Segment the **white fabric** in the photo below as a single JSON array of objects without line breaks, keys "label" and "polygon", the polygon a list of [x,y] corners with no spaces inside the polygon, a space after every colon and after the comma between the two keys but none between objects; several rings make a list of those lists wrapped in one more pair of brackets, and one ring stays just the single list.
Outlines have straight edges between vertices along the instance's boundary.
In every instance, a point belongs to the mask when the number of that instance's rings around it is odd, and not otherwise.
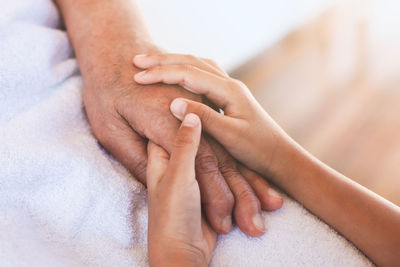
[{"label": "white fabric", "polygon": [[[59,29],[60,19],[56,8],[50,0],[1,0],[0,5],[0,266],[147,266],[147,208],[145,188],[99,146],[92,134],[83,109],[81,95],[82,85],[77,66],[66,33]],[[344,239],[292,200],[285,198],[285,204],[280,211],[265,214],[269,231],[261,238],[249,238],[236,229],[230,234],[219,237],[211,266],[370,266],[369,261]]]}]

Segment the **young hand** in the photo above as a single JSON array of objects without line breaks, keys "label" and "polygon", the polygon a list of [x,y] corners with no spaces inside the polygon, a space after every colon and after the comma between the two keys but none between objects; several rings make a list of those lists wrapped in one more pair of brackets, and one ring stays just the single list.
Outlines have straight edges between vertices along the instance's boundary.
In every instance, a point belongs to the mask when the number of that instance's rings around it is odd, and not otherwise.
[{"label": "young hand", "polygon": [[149,218],[148,229],[148,242],[150,266],[207,266],[211,258],[212,251],[216,241],[216,234],[202,217],[199,185],[195,177],[195,160],[201,136],[201,121],[195,114],[187,114],[184,119],[181,126],[176,135],[171,155],[166,152],[163,148],[150,141],[148,145],[148,155],[147,178]]},{"label": "young hand", "polygon": [[168,55],[156,55],[135,58],[136,66],[148,69],[135,77],[137,83],[148,84],[160,82],[171,84],[179,84],[183,87],[193,92],[205,95],[223,110],[224,114],[219,113],[202,104],[185,99],[178,98],[173,101],[170,108],[175,117],[182,119],[189,111],[198,114],[202,120],[203,128],[220,142],[235,157],[250,167],[269,177],[279,186],[308,209],[342,234],[379,266],[397,266],[400,261],[400,257],[398,252],[400,245],[400,208],[334,170],[314,157],[285,134],[260,106],[252,96],[244,84],[229,77],[223,73],[216,74],[203,67],[202,60],[190,56]]},{"label": "young hand", "polygon": [[169,54],[138,56],[133,60],[136,66],[146,70],[136,75],[135,79],[137,83],[144,84],[164,83],[169,84],[178,84],[188,90],[197,94],[203,94],[225,112],[222,115],[206,105],[183,98],[178,98],[173,101],[170,108],[175,117],[181,120],[187,113],[192,112],[198,115],[201,119],[204,130],[210,134],[220,143],[237,159],[251,168],[261,173],[266,173],[270,176],[276,176],[280,169],[284,167],[284,157],[280,157],[282,149],[291,145],[292,141],[269,116],[254,98],[246,86],[241,82],[230,77],[214,63],[206,64],[204,60],[193,56]]}]

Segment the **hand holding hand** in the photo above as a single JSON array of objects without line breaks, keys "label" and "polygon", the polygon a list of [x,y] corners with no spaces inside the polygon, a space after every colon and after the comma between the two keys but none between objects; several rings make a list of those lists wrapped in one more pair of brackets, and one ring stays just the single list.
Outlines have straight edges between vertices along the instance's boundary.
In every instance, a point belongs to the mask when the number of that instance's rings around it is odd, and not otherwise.
[{"label": "hand holding hand", "polygon": [[[147,139],[164,148],[167,152],[171,152],[173,147],[173,140],[181,123],[171,114],[169,106],[175,98],[182,97],[196,101],[201,101],[201,97],[185,90],[179,86],[165,85],[160,84],[143,86],[132,81],[132,72],[138,72],[137,68],[133,69],[130,59],[127,67],[125,63],[118,67],[120,73],[113,79],[113,83],[107,82],[100,82],[101,86],[96,87],[97,83],[92,83],[87,79],[84,94],[85,107],[94,133],[103,146],[110,152],[140,180],[146,183],[146,171],[147,153],[146,149]],[[205,214],[214,230],[220,233],[230,232],[233,215],[237,224],[245,234],[257,236],[264,234],[265,228],[261,214],[261,208],[265,210],[274,210],[282,206],[282,198],[276,194],[262,177],[243,166],[238,166],[233,158],[216,142],[212,138],[202,137],[196,159],[196,177],[200,187],[201,197]]]},{"label": "hand holding hand", "polygon": [[[119,0],[105,0],[90,4],[84,1],[56,0],[62,15],[78,61],[84,84],[83,91],[83,100],[87,116],[94,134],[101,145],[129,170],[141,182],[146,183],[147,147],[148,139],[171,152],[172,144],[180,123],[169,111],[170,104],[177,96],[201,102],[201,97],[186,91],[179,86],[167,85],[140,85],[133,81],[133,74],[139,71],[131,62],[132,57],[140,53],[158,53],[162,51],[155,45],[147,31],[138,6],[133,1]],[[264,227],[261,220],[261,209],[278,209],[282,203],[282,198],[272,196],[267,192],[272,192],[269,186],[260,176],[245,168],[238,168],[235,160],[216,142],[203,136],[196,159],[196,174],[200,189],[204,211],[213,229],[221,233],[230,232],[233,215],[238,226],[248,235],[257,236],[263,233]]]},{"label": "hand holding hand", "polygon": [[283,159],[279,154],[282,147],[290,145],[292,141],[282,129],[275,123],[254,98],[248,89],[243,83],[228,76],[213,63],[213,69],[220,71],[213,71],[205,66],[203,60],[192,56],[166,54],[162,55],[137,56],[134,60],[136,66],[147,70],[135,75],[135,81],[141,84],[151,84],[156,83],[177,84],[194,93],[204,95],[215,104],[224,111],[224,115],[203,104],[179,97],[173,101],[170,108],[175,117],[181,120],[189,112],[197,114],[201,118],[204,130],[212,136],[221,144],[237,159],[251,168],[261,173],[266,173],[274,177],[281,167],[285,166]]}]

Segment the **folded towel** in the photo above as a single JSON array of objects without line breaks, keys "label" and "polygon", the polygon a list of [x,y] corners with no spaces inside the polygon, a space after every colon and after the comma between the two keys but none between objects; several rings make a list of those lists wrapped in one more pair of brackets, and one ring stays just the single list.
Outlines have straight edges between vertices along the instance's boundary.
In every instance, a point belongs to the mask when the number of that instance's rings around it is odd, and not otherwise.
[{"label": "folded towel", "polygon": [[[82,100],[82,83],[77,64],[66,33],[60,29],[60,17],[52,0],[14,0],[0,2],[0,256],[0,266],[144,266],[148,265],[147,252],[147,210],[146,189],[117,162],[99,146],[92,133],[83,109]],[[219,237],[211,266],[371,266],[370,261],[346,240],[291,199],[285,196],[285,205],[278,211],[265,214],[268,230],[264,236],[256,238],[247,237],[236,228],[230,233]]]}]

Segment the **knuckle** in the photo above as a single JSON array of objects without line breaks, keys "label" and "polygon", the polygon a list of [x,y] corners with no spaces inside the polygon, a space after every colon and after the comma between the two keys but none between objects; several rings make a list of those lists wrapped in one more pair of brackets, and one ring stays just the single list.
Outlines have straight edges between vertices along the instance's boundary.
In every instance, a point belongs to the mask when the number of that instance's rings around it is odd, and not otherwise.
[{"label": "knuckle", "polygon": [[229,80],[228,78],[227,85],[230,89],[237,90],[242,87],[242,82],[238,80],[230,78]]},{"label": "knuckle", "polygon": [[235,196],[237,201],[243,203],[252,203],[250,204],[256,203],[257,200],[255,195],[253,191],[248,187],[242,187],[236,194]]},{"label": "knuckle", "polygon": [[186,86],[188,85],[188,83],[186,75],[190,73],[192,71],[192,67],[189,65],[183,64],[185,65],[181,65],[177,66],[178,71],[183,74],[181,76],[180,74],[179,84]]},{"label": "knuckle", "polygon": [[210,200],[206,202],[203,202],[203,204],[211,209],[215,210],[220,214],[230,214],[235,204],[235,199],[232,193],[228,193],[222,194],[218,196],[215,196]]},{"label": "knuckle", "polygon": [[230,209],[230,210],[234,207],[235,203],[235,199],[233,194],[231,193],[227,195],[227,199],[226,202]]},{"label": "knuckle", "polygon": [[207,108],[202,104],[200,104],[202,103],[198,104],[197,110],[195,111],[197,115],[201,118],[202,123],[205,124],[209,122],[211,118],[211,110]]},{"label": "knuckle", "polygon": [[230,158],[229,157],[225,157],[225,158],[219,161],[219,169],[224,176],[228,176],[230,177],[240,175],[239,171],[238,171],[236,163]]},{"label": "knuckle", "polygon": [[235,204],[235,198],[233,194],[231,193],[233,192],[228,192],[230,193],[225,194],[225,204],[224,204],[230,212],[232,210]]},{"label": "knuckle", "polygon": [[243,88],[241,87],[245,86],[243,82],[237,79],[232,78],[233,82],[237,85],[237,87]]},{"label": "knuckle", "polygon": [[116,130],[116,125],[112,122],[108,120],[104,120],[101,124],[94,127],[93,128],[93,132],[96,138],[102,145],[106,147],[110,145],[112,143],[113,139],[114,133]]},{"label": "knuckle", "polygon": [[235,198],[238,203],[247,204],[245,203],[252,204],[257,202],[257,198],[254,192],[248,183],[243,179],[239,176],[237,176],[233,179],[230,179],[229,183],[230,189],[234,192]]},{"label": "knuckle", "polygon": [[243,93],[250,93],[249,89],[248,88],[242,81],[234,79],[234,81],[236,84],[235,89]]},{"label": "knuckle", "polygon": [[200,173],[201,174],[206,174],[217,173],[219,169],[218,168],[217,160],[215,156],[213,155],[198,155],[196,158],[196,171]]},{"label": "knuckle", "polygon": [[238,80],[228,77],[225,84],[226,85],[225,89],[229,92],[234,93],[241,93],[245,91],[245,88],[247,88],[244,83],[239,80]]},{"label": "knuckle", "polygon": [[145,182],[144,178],[146,177],[147,161],[148,160],[137,160],[137,161],[132,163],[131,168],[131,170],[132,174],[142,182],[144,183]]},{"label": "knuckle", "polygon": [[215,204],[216,209],[223,211],[224,211],[227,213],[231,213],[233,208],[235,204],[235,199],[233,195],[234,194],[227,194],[225,197],[225,199],[217,202]]}]

